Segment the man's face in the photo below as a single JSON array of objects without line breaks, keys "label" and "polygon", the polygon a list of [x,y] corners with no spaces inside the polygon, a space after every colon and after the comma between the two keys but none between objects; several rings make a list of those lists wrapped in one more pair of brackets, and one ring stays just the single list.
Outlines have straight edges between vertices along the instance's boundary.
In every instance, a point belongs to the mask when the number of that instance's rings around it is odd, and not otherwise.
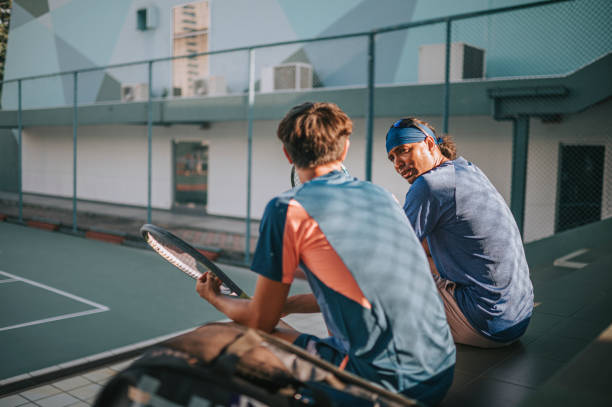
[{"label": "man's face", "polygon": [[410,143],[397,146],[390,151],[388,155],[389,160],[393,163],[396,171],[399,174],[411,184],[415,181],[418,176],[434,168],[435,164],[433,153],[430,147],[426,141]]}]

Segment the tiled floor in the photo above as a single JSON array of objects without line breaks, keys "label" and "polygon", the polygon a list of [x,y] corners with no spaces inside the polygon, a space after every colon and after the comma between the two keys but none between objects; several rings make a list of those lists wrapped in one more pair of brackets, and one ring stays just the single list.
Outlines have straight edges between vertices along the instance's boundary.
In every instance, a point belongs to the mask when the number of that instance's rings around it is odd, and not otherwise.
[{"label": "tiled floor", "polygon": [[93,402],[96,395],[103,385],[115,374],[129,364],[132,360],[128,360],[76,376],[61,380],[16,394],[11,395],[0,399],[0,407],[32,406],[49,407],[63,407],[68,406],[75,407],[90,406]]}]

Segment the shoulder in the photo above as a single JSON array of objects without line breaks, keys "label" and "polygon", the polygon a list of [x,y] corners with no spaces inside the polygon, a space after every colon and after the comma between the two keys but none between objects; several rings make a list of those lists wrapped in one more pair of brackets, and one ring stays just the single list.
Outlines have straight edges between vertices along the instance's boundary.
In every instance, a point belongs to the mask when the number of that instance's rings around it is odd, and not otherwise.
[{"label": "shoulder", "polygon": [[363,189],[372,199],[380,204],[384,203],[391,206],[396,206],[400,207],[399,201],[397,199],[392,193],[383,187],[372,183],[367,181],[359,181],[359,187]]},{"label": "shoulder", "polygon": [[463,175],[467,173],[471,173],[480,175],[484,175],[481,169],[474,163],[469,161],[462,157],[459,157],[455,160],[453,160],[453,165],[456,173]]},{"label": "shoulder", "polygon": [[456,178],[458,186],[460,189],[476,190],[480,189],[485,190],[493,190],[495,189],[489,179],[479,167],[473,163],[466,160],[462,157],[459,157],[455,165],[456,169]]},{"label": "shoulder", "polygon": [[387,196],[391,196],[391,194],[388,190],[381,186],[368,181],[362,181],[355,179],[355,181],[359,188],[362,188],[369,193]]},{"label": "shoulder", "polygon": [[418,177],[412,185],[410,191],[414,190],[415,193],[439,194],[443,194],[454,188],[455,176],[455,170],[456,164],[455,160],[449,160]]},{"label": "shoulder", "polygon": [[422,178],[433,186],[435,186],[446,183],[450,182],[454,177],[456,170],[461,167],[468,163],[461,157],[456,158],[458,159],[452,160],[448,160],[444,162],[438,166],[427,172],[418,178]]},{"label": "shoulder", "polygon": [[453,160],[451,161],[455,167],[460,167],[458,168],[467,167],[477,167],[473,163],[467,160],[462,156],[460,156]]},{"label": "shoulder", "polygon": [[265,208],[263,217],[266,218],[285,214],[289,205],[291,200],[295,198],[295,190],[289,190],[271,199],[267,204]]},{"label": "shoulder", "polygon": [[299,201],[306,197],[313,197],[320,198],[324,196],[327,198],[342,200],[351,199],[361,199],[372,200],[388,199],[395,201],[392,194],[388,190],[381,186],[368,181],[361,180],[357,178],[346,178],[335,182],[310,182],[303,185],[303,188],[298,188],[294,189],[296,199]]}]

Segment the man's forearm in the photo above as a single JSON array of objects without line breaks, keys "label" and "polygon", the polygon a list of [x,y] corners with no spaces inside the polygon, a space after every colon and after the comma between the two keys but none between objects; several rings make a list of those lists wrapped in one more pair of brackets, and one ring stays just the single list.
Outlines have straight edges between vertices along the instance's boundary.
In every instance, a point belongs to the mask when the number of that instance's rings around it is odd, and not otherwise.
[{"label": "man's forearm", "polygon": [[196,290],[199,295],[224,314],[235,322],[253,328],[260,329],[267,332],[271,332],[278,322],[291,285],[259,276],[256,284],[255,293],[251,299],[246,299],[220,294],[221,281],[208,272],[202,275],[196,284]]},{"label": "man's forearm", "polygon": [[240,324],[253,328],[262,329],[268,331],[274,327],[274,323],[271,327],[261,326],[262,322],[260,316],[256,310],[252,306],[252,300],[225,295],[218,295],[209,303],[233,321]]},{"label": "man's forearm", "polygon": [[302,313],[313,313],[320,312],[319,306],[313,294],[299,294],[287,298],[287,300],[283,308],[283,314]]}]

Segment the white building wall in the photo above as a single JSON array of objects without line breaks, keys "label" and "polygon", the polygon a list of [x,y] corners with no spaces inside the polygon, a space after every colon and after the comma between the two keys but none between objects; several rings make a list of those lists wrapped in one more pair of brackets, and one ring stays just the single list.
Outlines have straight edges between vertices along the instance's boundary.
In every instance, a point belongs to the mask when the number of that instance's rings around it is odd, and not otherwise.
[{"label": "white building wall", "polygon": [[[157,208],[170,209],[173,201],[172,168],[172,141],[203,141],[209,144],[208,214],[241,217],[246,216],[247,162],[247,122],[215,122],[207,129],[185,125],[153,128],[153,142],[152,205]],[[141,206],[147,205],[147,135],[145,126],[108,125],[104,126],[81,126],[78,130],[77,179],[77,196],[82,199]],[[24,133],[24,192],[72,197],[72,127],[38,127],[26,129]],[[277,121],[255,121],[253,128],[253,157],[251,217],[260,218],[269,199],[290,187],[290,165],[282,152],[282,146],[276,135]],[[496,122],[486,117],[471,121],[460,118],[452,120],[457,130],[455,136],[460,154],[477,163],[508,201],[510,185],[506,175],[510,172],[511,149],[511,137],[488,137],[495,129]],[[402,204],[409,185],[397,175],[387,157],[384,145],[386,130],[397,118],[377,118],[374,123],[373,168],[373,181],[391,191]],[[361,179],[365,178],[365,119],[356,118],[350,149],[345,163],[351,174]],[[435,124],[438,118],[423,118]],[[480,123],[476,128],[471,123]]]},{"label": "white building wall", "polygon": [[221,123],[213,123],[207,134],[206,138],[210,140],[209,149],[209,155],[208,202],[207,209],[210,214],[242,217],[246,216],[247,160],[247,127],[246,122],[223,122]]},{"label": "white building wall", "polygon": [[[557,190],[559,143],[606,145],[602,210],[602,218],[612,217],[612,129],[611,100],[579,114],[565,117],[560,124],[543,123],[537,119],[530,120],[530,145],[529,149],[524,238],[527,242],[551,235],[554,231]],[[157,208],[171,209],[173,199],[172,170],[172,141],[203,141],[209,143],[208,214],[245,218],[247,201],[247,122],[237,122],[214,122],[207,129],[192,124],[153,128],[153,142],[152,205]],[[147,205],[147,135],[145,126],[108,125],[104,126],[80,126],[78,132],[78,174],[77,191],[79,199],[143,206]],[[38,127],[24,129],[23,169],[23,187],[26,192],[72,197],[72,127]],[[479,166],[506,200],[510,201],[512,146],[512,122],[498,122],[487,116],[473,117],[450,117],[451,133],[455,139],[459,154]],[[251,218],[260,219],[269,199],[290,187],[290,166],[282,152],[282,146],[276,135],[277,121],[255,121],[253,128],[253,144]],[[385,151],[384,140],[387,129],[397,118],[381,118],[374,121],[373,182],[391,191],[402,205],[409,185],[395,173]],[[350,149],[345,163],[351,174],[361,179],[365,178],[365,119],[356,118]],[[436,127],[441,127],[441,117],[422,117]]]},{"label": "white building wall", "polygon": [[[205,129],[198,126],[182,125],[153,128],[152,165],[152,204],[154,208],[171,209],[173,199],[172,141],[203,141],[209,144],[208,213],[216,215],[246,217],[247,194],[247,122],[218,122]],[[145,126],[106,125],[102,126],[82,126],[78,128],[77,157],[77,197],[81,199],[140,206],[147,206],[147,130]],[[73,144],[72,127],[32,127],[24,130],[23,169],[23,188],[25,192],[67,197],[72,197],[73,183]],[[276,137],[277,121],[257,121],[254,125],[251,217],[260,218],[268,200],[280,192],[290,188],[290,165],[282,153],[281,143]]]},{"label": "white building wall", "polygon": [[[83,199],[141,206],[147,204],[147,138],[146,127],[140,126],[82,126],[78,128],[77,145],[77,197]],[[37,127],[24,130],[24,157],[23,188],[26,192],[72,197],[73,185],[73,136],[71,127]],[[170,149],[161,137],[156,135],[153,139],[153,156],[152,197],[153,205],[157,207],[166,207],[170,204],[168,184],[171,179],[170,166],[171,160]]]},{"label": "white building wall", "polygon": [[22,132],[22,140],[23,144],[22,153],[23,164],[22,169],[22,187],[24,192],[29,192],[62,196],[71,196],[73,186],[72,182],[73,166],[72,143],[72,129],[65,127],[49,127],[47,128],[25,128]]}]

